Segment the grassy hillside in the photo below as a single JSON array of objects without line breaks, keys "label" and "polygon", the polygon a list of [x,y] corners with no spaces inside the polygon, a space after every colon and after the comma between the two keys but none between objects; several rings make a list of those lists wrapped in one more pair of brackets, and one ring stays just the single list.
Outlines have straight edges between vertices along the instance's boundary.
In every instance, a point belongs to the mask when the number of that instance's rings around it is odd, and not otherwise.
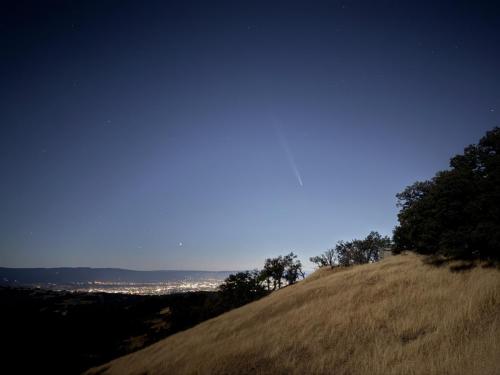
[{"label": "grassy hillside", "polygon": [[191,329],[174,335],[149,347],[88,372],[92,374],[243,374],[250,373],[275,374],[500,374],[500,270],[493,268],[477,267],[460,272],[451,272],[449,265],[438,267],[426,265],[418,256],[410,254],[391,257],[377,264],[371,264],[340,271],[322,270],[299,284],[282,289],[260,300],[205,322]]}]

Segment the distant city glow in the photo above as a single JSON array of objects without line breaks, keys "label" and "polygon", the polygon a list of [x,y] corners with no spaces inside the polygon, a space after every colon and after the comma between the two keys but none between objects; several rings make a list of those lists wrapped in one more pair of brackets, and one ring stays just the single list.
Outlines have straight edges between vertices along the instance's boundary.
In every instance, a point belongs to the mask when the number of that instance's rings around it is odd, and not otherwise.
[{"label": "distant city glow", "polygon": [[36,287],[40,288],[44,288],[56,291],[88,292],[93,293],[118,293],[138,295],[161,295],[185,292],[208,291],[215,291],[223,281],[223,279],[215,279],[188,280],[190,279],[174,281],[151,283],[117,282],[107,282],[97,281],[86,283],[74,283],[65,285],[51,284],[37,284]]}]

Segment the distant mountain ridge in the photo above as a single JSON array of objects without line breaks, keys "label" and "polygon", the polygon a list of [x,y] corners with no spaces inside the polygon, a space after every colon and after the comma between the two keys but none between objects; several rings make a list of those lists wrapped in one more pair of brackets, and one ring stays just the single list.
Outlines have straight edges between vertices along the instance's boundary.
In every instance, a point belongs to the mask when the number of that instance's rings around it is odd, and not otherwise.
[{"label": "distant mountain ridge", "polygon": [[166,270],[146,271],[132,270],[117,268],[64,267],[54,268],[14,268],[0,267],[0,285],[50,283],[58,284],[100,282],[123,282],[154,283],[183,280],[216,279],[224,279],[230,275],[233,271],[200,271],[192,270],[188,271],[178,270]]}]

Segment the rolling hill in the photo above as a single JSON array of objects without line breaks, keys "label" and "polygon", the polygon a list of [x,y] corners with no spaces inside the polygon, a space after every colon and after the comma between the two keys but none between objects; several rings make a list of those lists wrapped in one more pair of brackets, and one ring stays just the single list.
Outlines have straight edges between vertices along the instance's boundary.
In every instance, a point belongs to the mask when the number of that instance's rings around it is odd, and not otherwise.
[{"label": "rolling hill", "polygon": [[284,288],[260,300],[234,310],[167,338],[146,348],[90,370],[89,374],[351,374],[500,374],[500,270],[479,265],[470,268],[447,264],[438,267],[425,264],[420,256],[412,254],[390,257],[378,263],[338,270],[322,269],[296,285]]}]

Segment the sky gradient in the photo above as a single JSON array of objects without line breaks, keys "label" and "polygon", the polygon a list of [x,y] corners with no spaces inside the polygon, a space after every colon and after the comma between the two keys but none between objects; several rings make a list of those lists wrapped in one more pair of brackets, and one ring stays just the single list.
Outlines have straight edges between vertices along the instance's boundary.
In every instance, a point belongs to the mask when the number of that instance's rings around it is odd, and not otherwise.
[{"label": "sky gradient", "polygon": [[364,237],[371,229],[390,236],[397,221],[396,194],[418,179],[427,179],[448,166],[448,159],[500,123],[500,7],[493,2],[427,1],[236,2],[206,1],[4,1],[0,6],[0,266],[17,267],[89,266],[140,269],[186,269],[231,270],[261,267],[265,258],[294,250],[304,262],[342,240]]}]

